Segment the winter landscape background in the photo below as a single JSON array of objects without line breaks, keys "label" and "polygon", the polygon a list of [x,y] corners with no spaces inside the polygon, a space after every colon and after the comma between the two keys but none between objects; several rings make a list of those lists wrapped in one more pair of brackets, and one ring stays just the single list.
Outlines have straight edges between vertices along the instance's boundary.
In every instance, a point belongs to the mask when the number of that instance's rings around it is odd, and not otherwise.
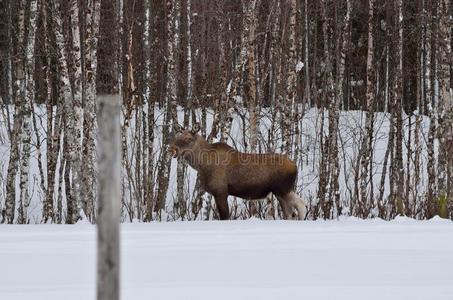
[{"label": "winter landscape background", "polygon": [[[121,299],[406,299],[453,300],[453,221],[453,105],[452,0],[202,0],[0,0],[0,299],[94,299],[96,294],[96,262],[103,261],[119,269]],[[271,196],[255,202],[229,197],[231,221],[219,222],[213,198],[201,190],[197,174],[181,160],[172,159],[167,150],[178,124],[190,129],[199,123],[202,135],[210,142],[225,142],[239,151],[258,153],[286,153],[298,165],[297,193],[307,202],[305,221],[284,221],[276,200]],[[108,255],[96,256],[95,241],[117,243],[101,233],[98,211],[99,178],[114,175],[97,172],[100,153],[97,115],[100,99],[121,99],[121,190],[120,263]]]},{"label": "winter landscape background", "polygon": [[[80,220],[96,221],[97,162],[96,155],[96,94],[120,95],[122,102],[122,221],[210,220],[218,218],[211,196],[200,192],[196,174],[181,161],[172,160],[167,151],[176,123],[188,128],[197,123],[201,124],[201,133],[210,142],[223,141],[241,151],[285,153],[299,165],[298,191],[308,204],[307,219],[333,219],[342,215],[389,220],[399,215],[425,220],[436,215],[451,219],[453,210],[452,157],[452,106],[451,3],[447,0],[418,1],[328,0],[255,1],[125,0],[118,1],[20,0],[0,3],[1,66],[0,169],[1,223],[75,223]],[[230,199],[232,219],[280,219],[281,215],[275,199],[244,202],[240,199]]]}]

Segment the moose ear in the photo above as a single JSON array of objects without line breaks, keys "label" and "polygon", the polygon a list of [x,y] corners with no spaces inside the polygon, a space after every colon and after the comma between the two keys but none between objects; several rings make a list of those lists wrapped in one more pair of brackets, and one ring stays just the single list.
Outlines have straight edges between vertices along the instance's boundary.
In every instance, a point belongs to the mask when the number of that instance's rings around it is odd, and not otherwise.
[{"label": "moose ear", "polygon": [[173,123],[173,128],[176,133],[179,133],[183,131],[184,130],[182,126],[177,123],[175,123],[174,125]]},{"label": "moose ear", "polygon": [[195,134],[199,132],[200,131],[200,127],[199,123],[195,123],[193,126],[192,130],[191,131],[192,134]]}]

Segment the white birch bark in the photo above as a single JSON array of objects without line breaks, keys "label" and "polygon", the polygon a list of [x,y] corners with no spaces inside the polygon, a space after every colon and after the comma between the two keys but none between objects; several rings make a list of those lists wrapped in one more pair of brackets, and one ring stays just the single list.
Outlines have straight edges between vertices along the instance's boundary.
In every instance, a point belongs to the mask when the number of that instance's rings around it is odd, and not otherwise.
[{"label": "white birch bark", "polygon": [[309,40],[309,25],[308,4],[308,0],[305,0],[304,7],[304,20],[305,24],[304,29],[304,37],[305,41],[304,50],[304,59],[305,81],[305,98],[306,96],[305,102],[304,100],[305,105],[310,105],[311,97],[310,93],[310,89],[309,60],[309,44],[308,46]]},{"label": "white birch bark", "polygon": [[[373,63],[374,57],[374,40],[373,31],[374,9],[373,10],[374,0],[369,0],[368,3],[369,7],[368,14],[368,36],[367,59],[366,104],[366,110],[365,129],[364,136],[362,140],[361,161],[361,178],[360,187],[361,191],[360,196],[361,200],[361,204],[366,210],[373,204],[367,195],[368,175],[372,176],[371,169],[372,171],[372,159],[371,154],[373,139],[373,118],[374,112],[373,108],[374,102],[374,67]],[[369,197],[374,197],[370,192]],[[369,174],[368,172],[369,168],[371,168]]]},{"label": "white birch bark", "polygon": [[[452,29],[453,25],[452,6],[452,0],[441,0],[440,2],[442,14],[441,21],[441,44],[441,84],[440,82],[441,89],[440,96],[442,100],[443,108],[443,125],[441,147],[445,156],[445,160],[444,179],[443,177],[445,187],[444,191],[445,199],[447,206],[447,210],[450,214],[450,219],[453,218],[453,138],[453,88],[451,84],[453,62],[452,43]],[[444,218],[449,216],[443,215]]]},{"label": "white birch bark", "polygon": [[298,121],[293,119],[293,110],[296,94],[296,90],[297,84],[296,79],[296,66],[297,62],[296,49],[296,19],[297,11],[296,0],[291,0],[290,5],[288,36],[289,50],[286,61],[287,61],[287,68],[286,93],[286,97],[281,105],[283,113],[281,116],[282,120],[282,150],[289,155],[292,155],[292,149],[291,141],[292,129],[291,125]]},{"label": "white birch bark", "polygon": [[[268,94],[270,99],[269,100],[270,105],[273,106],[275,102],[275,85],[276,81],[274,80],[276,71],[277,69],[274,62],[276,61],[275,55],[277,44],[276,30],[278,27],[279,16],[277,15],[277,11],[279,11],[280,2],[272,3],[271,10],[269,16],[269,20],[271,23],[269,27],[270,31],[269,54],[268,64],[269,82]],[[266,200],[266,219],[274,219],[278,217],[279,210],[277,201],[273,195],[269,195]],[[277,123],[276,116],[277,109],[273,108],[271,114],[271,126],[268,132],[268,146],[267,150],[271,152],[275,152],[275,123]]]},{"label": "white birch bark", "polygon": [[148,131],[150,128],[148,123],[153,121],[146,114],[150,112],[151,98],[151,84],[150,86],[151,59],[151,4],[149,0],[145,0],[143,3],[144,28],[143,33],[144,57],[145,61],[143,75],[144,83],[144,97],[148,105],[147,111],[144,103],[140,108],[143,118],[140,120],[142,129],[142,148],[141,159],[143,159],[142,168],[142,173],[143,177],[142,182],[142,188],[140,210],[141,220],[146,220],[148,211],[147,209],[149,198],[148,199],[149,191],[152,187],[150,180],[151,173],[148,168],[149,160],[153,159],[152,153],[149,153],[149,136]]},{"label": "white birch bark", "polygon": [[[184,191],[185,176],[185,172],[186,168],[183,161],[179,159],[177,163],[177,201],[175,204],[175,217],[183,219],[186,217],[186,207]],[[173,51],[177,52],[180,47],[181,21],[181,5],[180,0],[175,0],[175,6],[174,35],[174,42]],[[177,57],[175,52],[174,56],[175,64],[174,69],[175,67],[174,77],[175,75],[175,106],[176,104],[176,99],[177,95],[176,91],[178,88],[178,82],[179,72],[177,69],[176,61]],[[185,110],[184,115],[188,115],[187,105],[184,105]],[[177,124],[177,117],[176,122]]]},{"label": "white birch bark", "polygon": [[404,193],[404,173],[402,152],[403,142],[403,122],[402,118],[403,108],[403,53],[403,0],[396,0],[397,20],[397,24],[396,28],[398,35],[396,47],[395,59],[397,64],[394,82],[394,94],[396,105],[394,113],[396,120],[395,128],[396,132],[395,141],[395,152],[394,157],[395,169],[394,167],[396,178],[396,187],[395,193],[397,197],[395,205],[400,214],[404,213],[403,201]]},{"label": "white birch bark", "polygon": [[191,0],[187,0],[187,9],[186,13],[187,21],[187,98],[186,100],[188,104],[189,108],[191,108],[193,90],[193,86],[192,55],[192,42],[191,29],[192,25],[191,12]]},{"label": "white birch bark", "polygon": [[390,176],[390,202],[389,206],[391,215],[389,216],[393,217],[397,214],[404,214],[404,208],[403,198],[404,190],[404,176],[402,150],[403,137],[402,118],[402,101],[403,93],[402,84],[403,80],[402,67],[402,17],[402,0],[397,0],[396,2],[392,3],[395,14],[395,21],[394,32],[396,36],[393,49],[393,67],[394,73],[390,98],[391,102],[390,113],[391,111],[391,131],[393,135],[393,147],[391,155]]},{"label": "white birch bark", "polygon": [[3,222],[11,224],[14,222],[16,209],[16,178],[20,155],[20,137],[22,126],[22,113],[23,99],[25,92],[25,66],[23,48],[24,50],[25,22],[25,0],[18,1],[17,10],[17,30],[14,54],[16,58],[13,65],[14,76],[15,81],[13,87],[13,92],[15,108],[14,122],[10,138],[10,156],[8,164],[8,168],[6,182],[6,193],[5,206],[2,211]]},{"label": "white birch bark", "polygon": [[75,203],[76,207],[68,217],[71,223],[76,223],[79,218],[85,218],[83,209],[86,209],[85,199],[81,199],[81,157],[82,153],[81,148],[81,136],[83,125],[82,93],[81,42],[80,38],[79,11],[78,0],[71,0],[70,8],[71,16],[72,44],[71,55],[72,55],[73,99],[69,102],[65,102],[66,115],[67,119],[67,129],[66,131],[68,143],[68,147],[71,170],[71,189],[72,199]]},{"label": "white birch bark", "polygon": [[437,179],[435,167],[434,139],[437,126],[436,127],[437,120],[435,110],[435,104],[433,94],[433,67],[432,54],[433,48],[432,15],[432,7],[428,7],[429,2],[424,2],[423,16],[424,32],[424,54],[425,68],[424,72],[425,82],[424,89],[425,87],[425,101],[427,103],[427,114],[430,119],[430,124],[428,132],[427,147],[427,154],[428,158],[427,169],[428,176],[427,199],[427,216],[430,217],[434,214],[434,210],[433,203],[437,193]]},{"label": "white birch bark", "polygon": [[[332,175],[331,168],[335,162],[334,163],[335,157],[332,153],[333,149],[332,148],[336,140],[337,130],[336,101],[339,99],[335,97],[335,88],[333,76],[333,64],[331,50],[330,51],[329,33],[328,4],[326,0],[323,0],[321,6],[323,22],[322,28],[323,36],[323,48],[324,74],[326,83],[325,92],[329,115],[329,125],[328,137],[322,137],[320,142],[322,146],[320,161],[320,176],[318,192],[318,205],[323,209],[323,216],[325,219],[331,217],[334,195],[332,195],[333,190],[332,183]],[[324,135],[324,117],[321,118],[321,135]],[[324,138],[326,141],[322,142]]]},{"label": "white birch bark", "polygon": [[87,8],[85,18],[86,22],[85,53],[85,78],[86,96],[83,111],[83,148],[82,159],[84,166],[81,170],[82,181],[81,182],[81,196],[85,204],[85,211],[86,215],[91,222],[95,222],[95,188],[96,184],[95,163],[96,154],[95,143],[96,128],[97,128],[95,107],[97,62],[97,48],[99,28],[100,10],[100,0],[88,0],[86,4]]},{"label": "white birch bark", "polygon": [[338,73],[338,80],[336,88],[336,96],[332,108],[329,112],[329,144],[330,184],[330,189],[329,193],[330,197],[330,204],[335,205],[337,217],[342,214],[342,208],[340,202],[339,177],[340,170],[339,165],[338,141],[339,129],[339,117],[340,105],[343,100],[343,84],[345,75],[346,57],[348,51],[350,36],[350,24],[352,7],[351,4],[351,0],[346,0],[346,14],[344,18],[341,36],[341,43],[339,56]]},{"label": "white birch bark", "polygon": [[[71,107],[73,100],[72,92],[69,77],[67,59],[67,54],[65,48],[65,40],[63,33],[61,14],[60,7],[60,0],[52,0],[52,17],[58,56],[58,61],[59,81],[60,81],[58,93],[58,98],[63,100],[64,106],[66,111]],[[70,197],[67,201],[67,216],[66,223],[75,223],[74,219],[77,215],[77,203]],[[65,134],[68,135],[68,130],[65,130]],[[68,167],[68,161],[66,164],[66,170]],[[70,187],[66,185],[66,189],[70,189]],[[59,175],[63,177],[63,174]]]},{"label": "white birch bark", "polygon": [[[64,173],[66,164],[65,153],[61,151],[60,161],[60,165],[58,169],[58,186],[56,198],[56,202],[55,221],[58,224],[62,224],[63,220],[63,188]],[[56,126],[54,138],[55,141],[58,141],[58,148],[64,150],[64,144],[61,138],[64,134],[64,122],[63,117],[64,103],[57,106],[56,119]],[[55,158],[58,158],[58,151],[55,150]],[[57,167],[55,164],[55,170]]]},{"label": "white birch bark", "polygon": [[19,209],[18,222],[24,224],[28,222],[28,207],[30,202],[29,191],[30,156],[31,152],[31,139],[33,104],[33,100],[35,91],[34,80],[34,73],[35,57],[34,53],[35,47],[36,25],[38,12],[37,5],[38,5],[37,0],[34,0],[30,2],[28,26],[28,35],[26,40],[25,57],[26,62],[25,71],[26,88],[25,97],[23,104],[23,126],[20,137],[22,148],[20,171],[20,190]]},{"label": "white birch bark", "polygon": [[[2,12],[1,16],[5,19],[2,21],[3,27],[0,34],[0,38],[2,41],[1,45],[2,53],[0,57],[0,63],[2,67],[0,71],[0,76],[2,77],[2,81],[0,84],[0,89],[2,89],[2,93],[0,93],[0,102],[2,106],[1,115],[5,123],[6,131],[8,138],[11,139],[11,124],[10,109],[9,105],[4,104],[14,104],[13,98],[12,85],[13,85],[12,78],[12,53],[13,49],[12,42],[12,5],[11,1],[4,1],[1,6]],[[2,210],[2,201],[0,201],[0,213]],[[1,214],[0,219],[1,221]]]},{"label": "white birch bark", "polygon": [[[50,8],[48,4],[42,5],[44,39],[44,50],[46,54],[46,68],[45,72],[47,89],[46,90],[47,131],[46,152],[47,181],[46,192],[46,197],[43,205],[42,222],[46,223],[50,221],[56,221],[54,210],[54,202],[55,180],[58,156],[60,148],[60,142],[59,135],[57,136],[59,126],[58,126],[61,119],[61,100],[57,105],[56,112],[54,116],[54,109],[52,93],[52,85],[54,84],[51,70],[52,58],[50,54],[51,45],[50,44],[51,31],[50,22]],[[38,136],[38,131],[35,126],[36,134]]]},{"label": "white birch bark", "polygon": [[[412,195],[414,212],[414,217],[416,217],[416,210],[418,202],[421,178],[421,174],[422,166],[420,162],[422,150],[421,147],[421,130],[422,114],[424,111],[424,94],[425,90],[424,85],[424,40],[425,42],[423,23],[424,18],[423,13],[420,13],[417,20],[420,25],[420,31],[418,43],[419,49],[417,52],[417,80],[416,103],[415,119],[414,140],[414,156],[413,163],[414,169],[411,186],[413,191]],[[420,9],[423,10],[424,1],[422,0],[420,4]]]},{"label": "white birch bark", "polygon": [[[246,21],[248,24],[248,34],[247,57],[247,84],[246,88],[247,94],[246,96],[248,101],[249,109],[249,136],[250,152],[254,153],[257,149],[259,121],[258,111],[259,111],[257,98],[256,65],[255,53],[256,41],[256,28],[257,24],[256,7],[259,7],[259,1],[255,0],[249,2],[246,13]],[[257,201],[248,201],[250,216],[258,216],[259,210],[259,206]]]},{"label": "white birch bark", "polygon": [[247,71],[248,75],[247,80],[247,93],[246,97],[249,104],[249,136],[250,152],[256,152],[258,130],[257,107],[256,79],[255,60],[255,42],[256,16],[255,12],[257,0],[249,1],[246,12],[246,18],[248,33],[247,56]]},{"label": "white birch bark", "polygon": [[[438,4],[439,18],[439,31],[437,39],[438,45],[438,69],[439,97],[438,114],[439,126],[438,137],[439,141],[438,156],[438,184],[440,200],[439,204],[442,206],[446,201],[448,197],[448,171],[447,167],[448,163],[448,156],[453,154],[448,153],[447,137],[452,125],[448,117],[453,107],[452,102],[451,87],[450,89],[451,76],[450,72],[451,68],[450,64],[451,56],[451,32],[453,23],[450,8],[450,0],[440,0]],[[443,217],[447,217],[445,207],[439,207],[439,214]]]},{"label": "white birch bark", "polygon": [[[3,92],[0,96],[0,104],[2,107],[1,111],[3,119],[9,141],[12,141],[12,136],[10,112],[9,105],[4,104],[14,104],[12,89],[13,82],[12,81],[12,59],[13,54],[12,37],[12,6],[10,2],[6,2],[1,5],[3,10],[2,15],[7,20],[4,24],[8,25],[2,31],[0,37],[4,42],[1,48],[2,50],[2,54],[0,60],[0,64],[4,67],[0,71],[0,76],[3,80],[0,84],[0,88],[2,88]],[[4,223],[3,215],[6,211],[6,207],[3,209],[3,201],[7,199],[2,199],[0,202],[0,223]]]},{"label": "white birch bark", "polygon": [[[154,160],[155,155],[154,150],[154,139],[155,105],[157,97],[157,93],[154,88],[157,84],[157,66],[150,61],[150,90],[148,102],[148,149],[147,147],[148,155],[148,161],[147,165],[148,181],[146,185],[145,202],[146,200],[146,210],[144,220],[147,221],[151,221],[153,217],[154,194],[155,184],[154,177],[155,179]],[[157,12],[151,8],[156,6],[150,6],[150,23],[151,23],[149,36],[150,42],[150,60],[155,61],[153,55],[155,53],[158,43]]]},{"label": "white birch bark", "polygon": [[151,31],[152,33],[151,26],[151,5],[150,0],[144,0],[143,4],[144,8],[144,26],[143,35],[145,62],[144,78],[145,82],[145,91],[146,98],[150,98],[150,76],[151,68]]},{"label": "white birch bark", "polygon": [[[175,36],[175,0],[167,0],[167,9],[168,13],[167,24],[168,39],[167,44],[167,71],[166,100],[166,109],[167,113],[166,120],[167,124],[174,124],[177,122],[176,109],[176,97],[177,93],[176,88],[175,53],[175,45],[176,41]],[[155,211],[160,215],[161,211],[165,208],[167,190],[168,190],[169,177],[171,164],[170,162],[171,158],[168,154],[169,132],[169,127],[164,125],[163,132],[163,144],[160,162],[158,178],[158,187]]]}]

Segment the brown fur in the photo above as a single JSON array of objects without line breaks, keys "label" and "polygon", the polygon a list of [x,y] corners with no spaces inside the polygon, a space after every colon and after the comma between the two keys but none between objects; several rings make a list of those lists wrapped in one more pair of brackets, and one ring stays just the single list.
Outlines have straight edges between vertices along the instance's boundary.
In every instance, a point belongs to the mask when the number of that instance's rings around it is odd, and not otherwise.
[{"label": "brown fur", "polygon": [[283,209],[285,219],[292,217],[293,209],[297,210],[299,219],[303,218],[304,203],[294,192],[294,188],[297,178],[297,167],[295,163],[282,154],[257,154],[241,153],[224,143],[218,143],[210,144],[201,136],[197,133],[186,130],[176,135],[170,149],[174,157],[182,157],[199,173],[201,184],[203,189],[214,196],[219,213],[221,219],[229,219],[229,212],[227,198],[230,195],[246,199],[264,199],[270,192],[275,195]]}]

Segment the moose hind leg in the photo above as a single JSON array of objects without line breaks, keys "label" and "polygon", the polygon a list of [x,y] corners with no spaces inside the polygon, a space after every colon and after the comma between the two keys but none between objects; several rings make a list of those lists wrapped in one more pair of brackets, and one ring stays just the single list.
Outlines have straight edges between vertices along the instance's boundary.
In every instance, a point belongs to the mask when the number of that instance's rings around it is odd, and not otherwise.
[{"label": "moose hind leg", "polygon": [[305,202],[293,191],[288,194],[288,202],[291,203],[291,206],[296,209],[298,217],[298,220],[304,220],[305,216],[306,208]]},{"label": "moose hind leg", "polygon": [[279,195],[275,195],[277,198],[280,205],[282,209],[283,215],[283,219],[287,220],[292,219],[292,207],[288,201],[287,197],[283,197]]}]

